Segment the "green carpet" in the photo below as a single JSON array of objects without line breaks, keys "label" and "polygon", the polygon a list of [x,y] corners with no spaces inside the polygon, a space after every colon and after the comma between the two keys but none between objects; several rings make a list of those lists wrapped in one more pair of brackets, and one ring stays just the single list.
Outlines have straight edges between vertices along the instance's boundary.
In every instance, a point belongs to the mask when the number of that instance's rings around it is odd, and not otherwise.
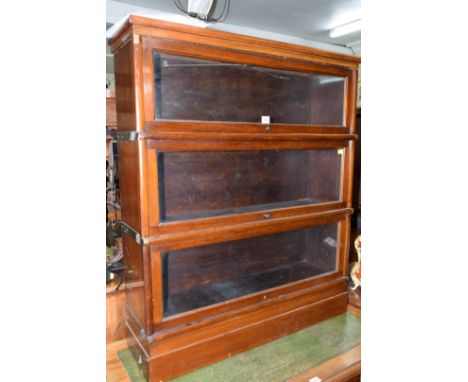
[{"label": "green carpet", "polygon": [[[341,315],[309,327],[300,331],[211,365],[174,379],[173,382],[243,382],[247,381],[262,382],[277,382],[284,381],[293,376],[303,372],[343,353],[360,344],[360,318],[349,313]],[[146,382],[129,350],[122,350],[118,354],[133,382]]]}]

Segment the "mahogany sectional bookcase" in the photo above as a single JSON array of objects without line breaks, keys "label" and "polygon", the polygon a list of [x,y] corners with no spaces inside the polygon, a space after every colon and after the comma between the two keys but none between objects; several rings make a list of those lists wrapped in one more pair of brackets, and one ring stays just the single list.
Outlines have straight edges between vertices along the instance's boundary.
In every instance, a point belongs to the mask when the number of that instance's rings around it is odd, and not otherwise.
[{"label": "mahogany sectional bookcase", "polygon": [[359,58],[295,45],[135,16],[130,16],[125,24],[109,42],[115,55],[115,68],[120,182],[124,256],[126,266],[126,321],[129,345],[149,381],[164,381],[301,329],[317,322],[345,312],[348,298],[346,282],[350,229],[352,173],[354,157],[356,89]]}]

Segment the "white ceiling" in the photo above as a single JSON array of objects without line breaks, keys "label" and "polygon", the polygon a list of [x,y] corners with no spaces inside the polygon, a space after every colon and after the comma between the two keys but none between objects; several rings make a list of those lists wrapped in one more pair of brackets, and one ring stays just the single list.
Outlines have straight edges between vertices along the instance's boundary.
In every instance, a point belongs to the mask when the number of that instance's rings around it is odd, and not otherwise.
[{"label": "white ceiling", "polygon": [[[334,39],[328,36],[328,31],[332,28],[361,18],[361,7],[360,0],[231,0],[230,11],[225,23],[239,26],[252,28],[330,44],[343,45],[361,40],[360,31]],[[180,13],[172,0],[114,0],[113,2],[125,3],[140,7],[167,12]],[[224,0],[218,0],[217,13],[221,10]],[[186,5],[188,0],[181,0],[182,4]]]}]

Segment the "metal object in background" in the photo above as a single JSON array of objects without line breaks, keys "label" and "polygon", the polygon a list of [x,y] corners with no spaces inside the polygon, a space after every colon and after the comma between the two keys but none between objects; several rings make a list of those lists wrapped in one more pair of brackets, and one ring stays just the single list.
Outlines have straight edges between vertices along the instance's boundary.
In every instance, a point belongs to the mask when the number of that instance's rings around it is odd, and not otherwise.
[{"label": "metal object in background", "polygon": [[111,135],[114,140],[119,141],[135,141],[138,139],[138,135],[139,135],[137,131],[112,131]]},{"label": "metal object in background", "polygon": [[119,183],[118,168],[117,164],[118,160],[117,145],[114,141],[110,140],[108,144],[108,158],[106,162],[106,221],[120,219],[116,212],[120,210]]},{"label": "metal object in background", "polygon": [[221,13],[215,17],[214,15],[217,5],[218,0],[188,0],[187,9],[181,4],[180,0],[173,0],[178,9],[182,12],[191,17],[196,18],[205,22],[214,23],[221,22],[225,21],[229,13],[230,7],[230,0],[224,0],[224,4]]}]

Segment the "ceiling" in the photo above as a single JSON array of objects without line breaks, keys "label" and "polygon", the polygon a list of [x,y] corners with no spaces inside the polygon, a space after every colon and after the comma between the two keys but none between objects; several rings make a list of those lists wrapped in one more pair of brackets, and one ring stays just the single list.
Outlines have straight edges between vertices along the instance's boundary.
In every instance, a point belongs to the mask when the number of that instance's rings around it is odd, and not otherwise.
[{"label": "ceiling", "polygon": [[[360,0],[231,0],[230,12],[224,23],[243,27],[247,27],[291,36],[304,39],[342,46],[359,42],[361,38],[361,32],[359,31],[337,38],[329,38],[328,31],[332,28],[361,18],[361,9]],[[135,5],[135,9],[142,7],[166,12],[181,13],[177,8],[172,0],[115,0],[111,2]],[[218,0],[218,6],[216,14],[221,10],[225,0]],[[180,0],[186,6],[188,0]]]}]

